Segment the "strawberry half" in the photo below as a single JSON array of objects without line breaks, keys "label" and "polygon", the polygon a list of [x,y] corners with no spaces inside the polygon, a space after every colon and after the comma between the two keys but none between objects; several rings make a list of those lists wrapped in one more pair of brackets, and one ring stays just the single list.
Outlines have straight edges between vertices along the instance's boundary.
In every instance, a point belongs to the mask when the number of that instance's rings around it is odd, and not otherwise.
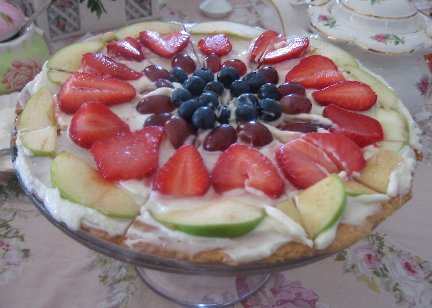
[{"label": "strawberry half", "polygon": [[270,45],[271,41],[279,36],[279,33],[276,32],[272,30],[267,30],[261,34],[252,44],[250,48],[250,53],[251,61],[255,62],[256,63],[260,63],[261,58],[266,50]]},{"label": "strawberry half", "polygon": [[83,104],[88,102],[97,101],[106,105],[112,105],[127,102],[134,98],[136,95],[136,89],[128,83],[117,79],[108,78],[104,78],[97,76],[84,73],[75,73],[63,84],[58,94],[58,101],[60,109],[66,113],[71,114],[78,110]]},{"label": "strawberry half", "polygon": [[208,56],[213,53],[216,53],[219,57],[223,56],[227,54],[232,50],[232,46],[231,43],[228,38],[225,34],[216,34],[216,35],[205,37],[200,39],[197,44],[201,52],[207,56]]},{"label": "strawberry half", "polygon": [[158,191],[163,194],[178,196],[202,196],[207,192],[211,184],[210,176],[198,151],[194,145],[183,145],[174,153],[162,167],[160,167],[156,173],[153,183],[153,189]]},{"label": "strawberry half", "polygon": [[312,94],[313,98],[321,105],[325,106],[333,104],[350,110],[361,111],[367,110],[375,104],[377,100],[377,96],[370,86],[361,82],[355,81],[341,81],[341,82],[331,85],[320,90],[314,91]]},{"label": "strawberry half", "polygon": [[118,180],[141,179],[150,175],[155,171],[158,166],[159,152],[159,148],[163,134],[163,129],[155,126],[150,126],[137,131],[125,133],[106,139],[94,143],[90,150],[97,164],[99,171],[103,177],[109,180]]},{"label": "strawberry half", "polygon": [[162,37],[160,33],[153,31],[144,31],[139,33],[139,40],[141,44],[148,48],[153,52],[163,57],[167,58],[171,58],[188,45],[189,39],[189,35],[184,31],[177,31],[171,32]]},{"label": "strawberry half", "polygon": [[302,59],[301,61],[288,72],[285,78],[285,82],[297,82],[302,84],[306,88],[313,88],[320,89],[344,80],[345,79],[338,69],[334,62],[329,58],[319,55],[312,55]]},{"label": "strawberry half", "polygon": [[329,174],[338,172],[338,168],[324,152],[312,144],[302,139],[296,139],[287,143],[277,150],[276,155],[276,159],[280,168],[287,179],[295,186],[300,189],[305,189],[309,187],[328,176]]},{"label": "strawberry half", "polygon": [[268,51],[266,51],[261,59],[261,63],[266,64],[274,64],[286,60],[296,58],[302,56],[305,52],[309,45],[309,40],[307,37],[303,37],[285,38],[284,36],[284,41],[274,46],[275,49]]},{"label": "strawberry half", "polygon": [[214,189],[218,193],[222,193],[233,189],[249,187],[262,191],[268,196],[272,198],[277,198],[284,192],[284,183],[273,164],[269,159],[254,148],[239,144],[234,144],[222,153],[217,161],[211,174]]},{"label": "strawberry half", "polygon": [[353,141],[347,137],[341,134],[327,133],[320,133],[312,132],[306,134],[301,137],[304,140],[316,146],[327,154],[327,155],[339,169],[339,171],[346,171],[348,175],[350,175],[355,172],[360,172],[365,167],[366,163],[360,147]]},{"label": "strawberry half", "polygon": [[82,68],[85,73],[93,74],[98,75],[104,77],[108,77],[117,78],[123,80],[136,80],[142,77],[145,73],[135,71],[126,65],[113,60],[111,58],[98,53],[85,53],[82,58]]},{"label": "strawberry half", "polygon": [[384,134],[380,123],[376,120],[368,116],[350,111],[334,105],[328,105],[323,112],[323,116],[331,120],[336,126],[330,128],[331,132],[343,134],[351,139],[361,147],[363,147],[383,140]]},{"label": "strawberry half", "polygon": [[72,117],[69,128],[69,135],[73,142],[82,147],[89,148],[97,141],[105,139],[116,135],[122,133],[131,131],[128,124],[121,119],[104,104],[97,102],[92,102],[88,103],[84,103]]},{"label": "strawberry half", "polygon": [[121,40],[111,42],[106,45],[108,56],[120,58],[132,61],[137,61],[139,62],[145,59],[145,57],[140,44],[137,40],[131,37],[127,37]]}]

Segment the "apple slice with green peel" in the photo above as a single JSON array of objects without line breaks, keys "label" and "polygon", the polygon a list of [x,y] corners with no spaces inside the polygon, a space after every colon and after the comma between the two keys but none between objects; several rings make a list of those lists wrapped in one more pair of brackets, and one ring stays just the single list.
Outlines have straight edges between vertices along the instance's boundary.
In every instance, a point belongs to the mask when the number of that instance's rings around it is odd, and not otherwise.
[{"label": "apple slice with green peel", "polygon": [[150,21],[146,22],[142,22],[133,24],[122,28],[115,32],[115,37],[119,40],[129,36],[136,38],[140,32],[148,30],[156,31],[162,34],[164,34],[180,30],[182,29],[181,25],[177,23],[171,23],[159,21]]},{"label": "apple slice with green peel", "polygon": [[393,109],[388,109],[378,108],[375,114],[375,118],[380,122],[383,129],[384,135],[384,141],[401,142],[405,144],[408,143],[409,138],[409,134],[408,125],[406,120],[402,114],[397,111]]},{"label": "apple slice with green peel", "polygon": [[81,67],[81,60],[83,55],[88,52],[96,52],[100,50],[104,47],[104,43],[100,41],[86,41],[66,46],[58,51],[48,60],[47,67],[53,70],[58,70],[73,73],[78,71]]},{"label": "apple slice with green peel", "polygon": [[52,82],[57,85],[60,85],[64,83],[72,74],[72,73],[62,71],[54,70],[48,70],[47,73],[47,78]]},{"label": "apple slice with green peel", "polygon": [[30,97],[25,106],[21,114],[19,123],[21,131],[23,132],[40,129],[49,126],[57,125],[56,124],[54,109],[54,103],[52,91],[49,87],[43,87],[36,92]]},{"label": "apple slice with green peel", "polygon": [[116,33],[111,31],[112,32],[107,32],[102,34],[98,37],[99,41],[103,42],[104,43],[110,42],[111,41],[115,39],[116,39]]},{"label": "apple slice with green peel", "polygon": [[366,186],[356,181],[350,180],[345,182],[344,182],[346,194],[349,196],[354,197],[366,194],[376,194],[377,192]]},{"label": "apple slice with green peel", "polygon": [[303,224],[301,216],[298,210],[295,205],[294,201],[292,199],[288,199],[278,203],[274,206],[288,216],[301,226],[303,226]]},{"label": "apple slice with green peel", "polygon": [[140,207],[130,195],[112,182],[106,180],[94,169],[82,160],[74,155],[67,152],[63,152],[54,158],[51,164],[50,173],[52,185],[59,189],[61,196],[68,200],[94,209],[108,216],[119,218],[133,218],[139,213]]},{"label": "apple slice with green peel", "polygon": [[311,239],[314,239],[321,233],[332,227],[339,220],[343,213],[346,205],[346,196],[344,184],[340,177],[336,174],[332,174],[327,177],[299,193],[295,200],[296,206],[300,214],[307,233],[308,233]]},{"label": "apple slice with green peel", "polygon": [[391,174],[398,164],[403,161],[401,157],[394,152],[386,149],[380,149],[377,153],[368,160],[366,166],[361,173],[358,181],[367,186],[381,193],[386,193],[389,185]]},{"label": "apple slice with green peel", "polygon": [[240,24],[227,21],[208,21],[210,22],[205,22],[194,25],[188,30],[192,34],[205,34],[209,35],[214,34],[219,34],[224,33],[222,34],[232,35],[248,39],[254,39],[256,38],[265,31],[263,29]]},{"label": "apple slice with green peel", "polygon": [[173,229],[197,236],[229,238],[243,235],[253,230],[264,218],[266,214],[264,209],[241,202],[224,199],[216,202],[212,202],[196,209],[184,210],[179,210],[156,213],[151,213],[152,217],[157,221],[166,226]]},{"label": "apple slice with green peel", "polygon": [[385,84],[369,73],[357,67],[345,65],[343,74],[347,80],[356,80],[364,83],[370,86],[377,95],[377,101],[379,105],[385,108],[394,108],[399,100],[399,98],[397,94]]},{"label": "apple slice with green peel", "polygon": [[319,39],[313,38],[315,37],[310,37],[309,49],[311,50],[311,54],[317,54],[325,56],[329,58],[337,65],[341,67],[349,66],[354,67],[358,67],[358,62],[349,53],[338,47],[334,45]]},{"label": "apple slice with green peel", "polygon": [[57,126],[48,126],[47,127],[36,130],[29,131],[25,133],[21,134],[21,139],[22,143],[33,155],[38,156],[51,156],[55,155],[56,146],[57,142]]}]

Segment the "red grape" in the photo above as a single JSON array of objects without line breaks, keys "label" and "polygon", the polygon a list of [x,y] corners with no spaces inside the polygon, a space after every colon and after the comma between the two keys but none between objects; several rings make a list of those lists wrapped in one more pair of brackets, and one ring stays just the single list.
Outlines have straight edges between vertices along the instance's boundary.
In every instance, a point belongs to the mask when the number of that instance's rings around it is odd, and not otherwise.
[{"label": "red grape", "polygon": [[189,143],[193,142],[195,138],[195,133],[192,125],[179,116],[174,116],[166,122],[165,127],[165,132],[168,139],[171,143],[176,149],[183,145],[187,140],[189,138],[191,138]]},{"label": "red grape", "polygon": [[298,120],[296,121],[284,122],[280,124],[277,128],[284,131],[292,131],[306,133],[311,132],[315,132],[320,128],[327,129],[330,127],[329,126],[311,121],[312,122]]},{"label": "red grape", "polygon": [[246,73],[247,69],[245,63],[242,61],[238,59],[229,59],[222,64],[222,67],[226,67],[227,66],[232,67],[235,69],[236,69],[240,76],[242,76]]},{"label": "red grape", "polygon": [[267,83],[272,83],[276,85],[279,81],[279,76],[277,71],[271,66],[263,66],[257,71],[260,71],[264,76],[266,84]]},{"label": "red grape", "polygon": [[281,98],[279,102],[283,113],[288,114],[294,115],[295,114],[306,113],[310,113],[312,107],[312,103],[311,102],[307,97],[296,94],[291,94],[285,96]]},{"label": "red grape", "polygon": [[196,69],[196,65],[193,59],[188,55],[183,53],[179,53],[173,58],[171,63],[172,67],[180,67],[185,70],[186,73],[189,74],[193,73]]},{"label": "red grape", "polygon": [[144,70],[145,75],[152,81],[154,82],[155,81],[158,79],[168,79],[169,75],[169,72],[165,69],[162,67],[158,65],[148,65]]},{"label": "red grape", "polygon": [[227,149],[231,145],[237,141],[237,133],[235,129],[231,125],[227,124],[222,124],[212,129],[212,130],[206,137],[203,144],[203,148],[208,151],[223,151]]},{"label": "red grape", "polygon": [[222,67],[221,62],[221,58],[215,53],[213,53],[205,57],[206,63],[206,67],[214,73],[215,73],[221,70]]},{"label": "red grape", "polygon": [[139,102],[137,106],[137,111],[142,114],[158,114],[167,112],[171,112],[176,108],[174,104],[173,104],[170,96],[162,95],[152,95],[146,97]]},{"label": "red grape", "polygon": [[301,84],[293,82],[285,82],[278,87],[281,97],[291,94],[296,94],[304,96],[306,95],[305,89]]},{"label": "red grape", "polygon": [[164,113],[156,114],[154,114],[149,117],[145,120],[144,127],[153,126],[155,126],[164,127],[167,121],[172,118],[173,114],[168,112]]},{"label": "red grape", "polygon": [[245,143],[251,145],[255,147],[261,147],[273,141],[273,137],[269,129],[262,124],[258,122],[253,121],[242,123],[236,127],[237,132],[240,139]]}]

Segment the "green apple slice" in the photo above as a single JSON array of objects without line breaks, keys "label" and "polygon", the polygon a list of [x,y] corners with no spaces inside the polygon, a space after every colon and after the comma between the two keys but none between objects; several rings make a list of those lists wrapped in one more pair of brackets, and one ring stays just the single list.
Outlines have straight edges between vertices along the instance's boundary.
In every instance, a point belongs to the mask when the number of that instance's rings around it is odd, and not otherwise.
[{"label": "green apple slice", "polygon": [[170,212],[151,213],[152,217],[157,221],[166,226],[173,229],[197,236],[229,238],[243,235],[253,230],[264,218],[266,214],[264,209],[236,201],[228,200],[221,200],[223,201],[213,202],[197,209],[168,211]]},{"label": "green apple slice", "polygon": [[256,38],[265,31],[263,29],[240,24],[227,21],[211,21],[209,22],[205,22],[194,25],[188,30],[192,34],[216,34],[223,33],[228,35],[232,35],[248,39],[254,39]]},{"label": "green apple slice", "polygon": [[62,71],[52,70],[48,70],[47,73],[47,78],[52,82],[57,85],[60,85],[64,83],[72,74],[72,73]]},{"label": "green apple slice", "polygon": [[51,181],[53,186],[59,189],[61,196],[66,199],[94,209],[108,216],[119,218],[133,218],[139,213],[140,207],[129,194],[120,188],[112,182],[105,180],[97,171],[80,159],[72,154],[66,152],[62,152],[52,161],[50,171]]},{"label": "green apple slice", "polygon": [[115,36],[119,40],[129,36],[133,37],[137,37],[141,31],[151,30],[156,31],[162,34],[171,33],[169,32],[177,31],[182,29],[181,25],[177,23],[171,23],[159,21],[149,21],[147,22],[142,22],[133,24],[122,28],[115,32]]},{"label": "green apple slice", "polygon": [[346,204],[346,196],[344,184],[340,177],[336,174],[332,174],[327,177],[299,193],[296,199],[296,206],[299,211],[307,233],[309,234],[310,238],[314,239],[321,233],[332,227],[341,217],[344,211]]},{"label": "green apple slice", "polygon": [[301,226],[303,226],[303,224],[301,216],[298,210],[295,205],[294,201],[292,199],[288,199],[283,201],[276,204],[275,207],[292,219]]},{"label": "green apple slice", "polygon": [[402,114],[397,111],[393,109],[388,109],[378,108],[376,111],[375,117],[380,123],[383,129],[384,137],[385,141],[401,142],[405,144],[408,143],[409,138],[409,134],[407,122]]},{"label": "green apple slice", "polygon": [[377,95],[377,102],[382,106],[389,109],[394,108],[399,100],[399,98],[397,94],[385,84],[369,73],[357,67],[347,65],[344,67],[344,71],[343,73],[345,77],[350,80],[356,80],[364,83],[370,86]]},{"label": "green apple slice", "polygon": [[52,126],[56,124],[55,118],[54,107],[53,95],[51,89],[48,87],[43,87],[33,94],[27,102],[21,114],[19,123],[21,131],[27,131],[40,129],[48,126]]},{"label": "green apple slice", "polygon": [[357,67],[358,65],[357,61],[349,53],[338,47],[334,45],[324,41],[323,40],[310,37],[310,48],[312,54],[317,54],[325,56],[329,58],[339,66],[342,67],[348,66]]},{"label": "green apple slice", "polygon": [[104,43],[100,41],[86,41],[66,46],[55,53],[48,61],[47,66],[50,69],[63,71],[73,73],[78,71],[81,67],[81,60],[83,55],[88,52],[96,52],[100,50],[104,47]]},{"label": "green apple slice", "polygon": [[57,126],[49,126],[44,128],[36,130],[29,131],[21,135],[21,140],[23,144],[33,155],[38,156],[52,156],[55,154],[57,139]]},{"label": "green apple slice", "polygon": [[354,197],[366,194],[376,194],[377,192],[366,186],[356,181],[350,180],[345,182],[344,182],[346,194],[349,196]]}]

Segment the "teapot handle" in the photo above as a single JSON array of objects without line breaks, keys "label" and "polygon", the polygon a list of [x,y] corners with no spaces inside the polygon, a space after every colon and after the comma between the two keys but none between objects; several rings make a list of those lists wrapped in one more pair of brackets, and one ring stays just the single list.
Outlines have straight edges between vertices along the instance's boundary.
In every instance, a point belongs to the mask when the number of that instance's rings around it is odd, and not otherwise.
[{"label": "teapot handle", "polygon": [[[307,35],[307,30],[305,26],[305,18],[307,18],[307,23],[309,19],[306,12],[306,7],[302,7],[299,5],[306,5],[314,0],[288,0],[290,1],[282,0],[269,0],[269,2],[275,9],[280,19],[283,31],[286,36],[295,35]],[[300,10],[304,11],[304,15]]]}]

